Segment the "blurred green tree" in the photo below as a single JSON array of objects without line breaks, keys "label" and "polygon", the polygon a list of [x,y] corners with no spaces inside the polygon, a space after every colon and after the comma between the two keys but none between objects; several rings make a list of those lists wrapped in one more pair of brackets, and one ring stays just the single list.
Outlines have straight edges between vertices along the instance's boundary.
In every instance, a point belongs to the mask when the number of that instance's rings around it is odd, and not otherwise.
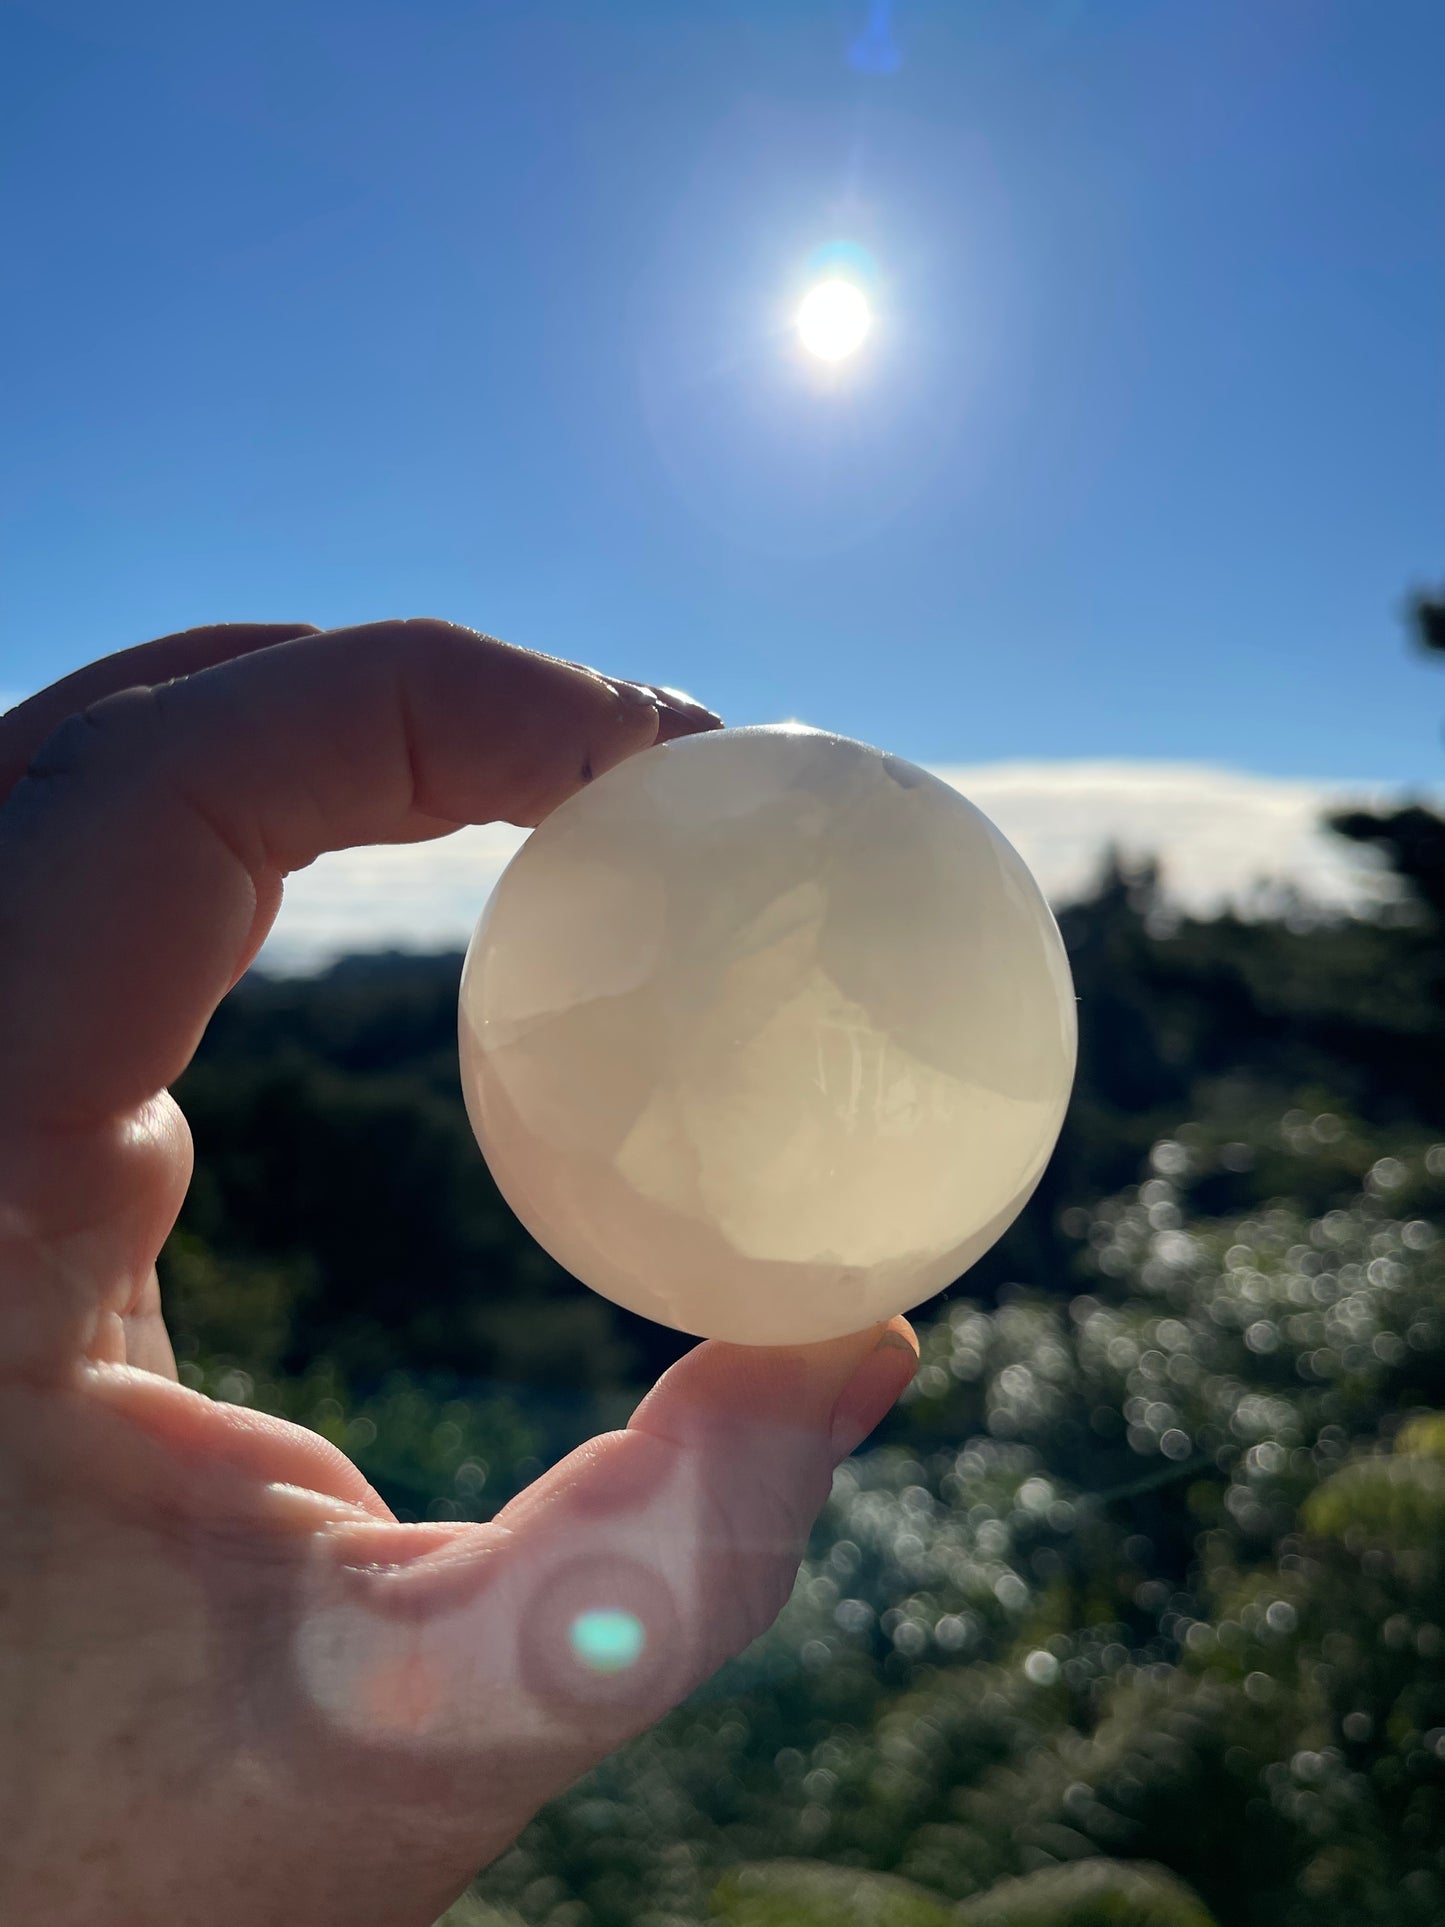
[{"label": "blurred green tree", "polygon": [[715,1916],[729,1927],[958,1927],[947,1905],[907,1882],[888,1876],[863,1873],[810,1862],[779,1861],[741,1867],[726,1876],[712,1897]]},{"label": "blurred green tree", "polygon": [[[547,1809],[446,1920],[455,1927],[699,1927],[718,1911],[740,1927],[812,1927],[813,1921],[1054,1927],[1439,1927],[1445,1896],[1445,819],[1418,805],[1341,825],[1379,850],[1408,894],[1369,918],[1169,914],[1152,867],[1110,862],[1096,892],[1061,915],[1084,1016],[1079,1087],[1053,1164],[1024,1218],[966,1282],[919,1313],[923,1356],[911,1395],[868,1450],[846,1463],[780,1623],[690,1702]],[[633,1391],[690,1343],[585,1293],[530,1242],[502,1203],[473,1144],[455,1079],[456,957],[352,960],[311,981],[250,980],[221,1008],[179,1093],[196,1130],[198,1178],[161,1270],[185,1382],[301,1419],[349,1450],[403,1517],[486,1517],[546,1461],[624,1414]],[[1416,599],[1418,641],[1445,653],[1445,595]]]},{"label": "blurred green tree", "polygon": [[1194,1895],[1163,1868],[1093,1859],[1073,1866],[1045,1870],[1002,1884],[956,1910],[956,1927],[1216,1927],[1215,1921]]},{"label": "blurred green tree", "polygon": [[[1332,825],[1341,835],[1379,848],[1396,874],[1405,880],[1435,926],[1445,921],[1445,818],[1422,806],[1412,805],[1390,812],[1346,811],[1331,818]],[[1445,591],[1416,591],[1407,602],[1408,629],[1415,646],[1428,656],[1445,656]]]},{"label": "blurred green tree", "polygon": [[1408,608],[1411,630],[1418,645],[1428,653],[1445,655],[1445,588],[1434,591],[1416,591],[1409,599]]}]

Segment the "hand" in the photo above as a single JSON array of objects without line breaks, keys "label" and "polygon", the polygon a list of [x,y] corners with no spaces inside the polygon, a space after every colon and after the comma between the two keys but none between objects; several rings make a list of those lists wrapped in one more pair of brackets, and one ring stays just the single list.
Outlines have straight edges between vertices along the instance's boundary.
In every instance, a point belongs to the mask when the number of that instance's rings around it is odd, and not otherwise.
[{"label": "hand", "polygon": [[[833,1469],[893,1403],[916,1362],[907,1322],[801,1350],[699,1345],[646,1396],[627,1429],[585,1444],[485,1525],[400,1525],[344,1456],[301,1427],[205,1399],[177,1384],[153,1266],[191,1174],[190,1136],[166,1088],[186,1065],[212,1009],[254,956],[279,906],[283,876],[333,847],[434,837],[469,821],[536,822],[588,778],[662,737],[713,724],[705,711],[435,621],[332,631],[222,627],[169,638],[94,665],[0,718],[0,955],[0,1919],[25,1927],[228,1927],[425,1927],[549,1797],[660,1714],[768,1625],[784,1600]],[[630,1666],[594,1671],[574,1648],[572,1629],[589,1608],[631,1614],[642,1640]]]}]

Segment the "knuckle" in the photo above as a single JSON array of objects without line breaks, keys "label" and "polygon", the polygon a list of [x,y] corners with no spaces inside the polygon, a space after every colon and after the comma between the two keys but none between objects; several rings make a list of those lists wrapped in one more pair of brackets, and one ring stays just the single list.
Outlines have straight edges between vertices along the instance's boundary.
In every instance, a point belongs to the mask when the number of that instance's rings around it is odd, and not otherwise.
[{"label": "knuckle", "polygon": [[459,623],[436,617],[415,617],[372,625],[360,632],[352,646],[362,645],[376,668],[390,680],[399,677],[419,692],[436,692],[455,688],[459,678],[471,677],[484,665],[495,673],[499,657],[514,653],[495,640]]},{"label": "knuckle", "polygon": [[45,780],[73,773],[94,751],[98,725],[92,709],[70,715],[46,736],[32,755],[26,771],[28,780]]},{"label": "knuckle", "polygon": [[155,691],[144,686],[111,694],[65,718],[41,743],[32,756],[26,774],[31,779],[46,780],[76,774],[155,723]]},{"label": "knuckle", "polygon": [[789,1597],[821,1500],[800,1482],[758,1466],[754,1477],[739,1487],[731,1486],[713,1495],[718,1516],[718,1540],[733,1548],[737,1611],[751,1637],[771,1624]]}]

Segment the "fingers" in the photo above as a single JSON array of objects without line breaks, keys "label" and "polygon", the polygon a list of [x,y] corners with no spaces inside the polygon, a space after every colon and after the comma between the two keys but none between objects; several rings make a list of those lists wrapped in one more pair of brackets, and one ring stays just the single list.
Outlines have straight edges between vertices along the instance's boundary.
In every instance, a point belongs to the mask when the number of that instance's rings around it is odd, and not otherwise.
[{"label": "fingers", "polygon": [[231,623],[197,628],[134,646],[88,664],[0,715],[0,802],[18,782],[41,744],[68,717],[122,689],[161,683],[272,644],[317,631],[309,624],[253,624]]},{"label": "fingers", "polygon": [[[813,1522],[830,1489],[832,1471],[896,1401],[917,1363],[916,1340],[902,1318],[851,1338],[790,1350],[704,1343],[671,1370],[643,1403],[627,1429],[583,1446],[486,1526],[410,1563],[387,1564],[392,1527],[338,1524],[326,1539],[330,1568],[294,1642],[300,1683],[318,1714],[354,1739],[506,1765],[505,1783],[529,1806],[540,1802],[675,1703],[766,1628],[787,1598]],[[514,1831],[526,1810],[502,1816]]]},{"label": "fingers", "polygon": [[[158,687],[126,687],[60,724],[0,810],[0,1239],[8,1280],[0,1354],[28,1369],[72,1355],[113,1356],[103,1327],[136,1319],[155,1254],[171,1224],[189,1173],[185,1126],[161,1094],[186,1064],[213,1008],[258,948],[279,906],[282,876],[330,848],[435,835],[464,822],[534,823],[589,779],[658,739],[706,725],[645,691],[435,620],[378,624],[261,644]],[[115,673],[162,669],[224,645],[224,631],[203,640],[172,639]]]},{"label": "fingers", "polygon": [[399,1534],[390,1512],[349,1458],[317,1433],[256,1409],[218,1401],[176,1384],[174,1369],[165,1375],[141,1360],[92,1362],[71,1385],[86,1401],[72,1419],[72,1430],[97,1427],[107,1474],[148,1495],[161,1515],[196,1529],[220,1514],[274,1515],[274,1491],[309,1495],[311,1516],[329,1504],[340,1515],[367,1512]]},{"label": "fingers", "polygon": [[162,688],[111,695],[52,736],[0,816],[0,1121],[74,1122],[124,1113],[173,1079],[188,1060],[208,1015],[274,916],[280,878],[328,849],[391,840],[470,821],[533,823],[592,776],[657,739],[660,710],[648,694],[445,624],[423,620],[303,636],[218,665]]}]

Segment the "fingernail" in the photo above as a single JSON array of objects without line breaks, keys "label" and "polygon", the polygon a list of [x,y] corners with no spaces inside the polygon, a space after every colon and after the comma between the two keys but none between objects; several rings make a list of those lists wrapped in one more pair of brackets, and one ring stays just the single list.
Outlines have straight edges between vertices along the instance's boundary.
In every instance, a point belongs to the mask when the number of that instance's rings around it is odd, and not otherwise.
[{"label": "fingernail", "polygon": [[722,719],[717,713],[685,692],[669,686],[651,685],[652,692],[670,707],[689,718],[719,727],[723,726]]},{"label": "fingernail", "polygon": [[646,686],[608,675],[589,664],[570,659],[550,658],[578,672],[607,689],[627,710],[658,709],[658,700],[656,693]]},{"label": "fingernail", "polygon": [[869,1353],[839,1397],[833,1409],[830,1438],[836,1461],[846,1459],[868,1436],[892,1408],[911,1379],[919,1361],[916,1349],[902,1333],[891,1325],[882,1332],[874,1349]]},{"label": "fingernail", "polygon": [[610,677],[602,678],[624,704],[637,708],[649,707],[656,709],[658,705],[657,693],[643,685]]}]

